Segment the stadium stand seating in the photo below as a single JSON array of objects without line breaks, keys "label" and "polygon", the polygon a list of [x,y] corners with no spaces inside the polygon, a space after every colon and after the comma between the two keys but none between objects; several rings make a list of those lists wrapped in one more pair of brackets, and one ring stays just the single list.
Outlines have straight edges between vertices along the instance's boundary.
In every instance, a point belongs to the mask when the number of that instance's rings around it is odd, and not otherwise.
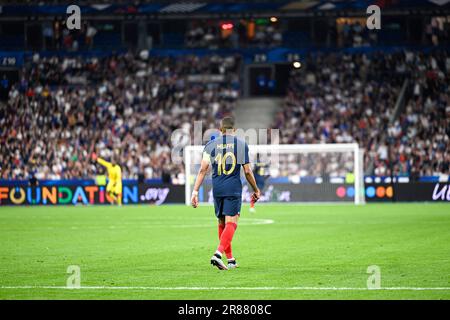
[{"label": "stadium stand seating", "polygon": [[[40,58],[36,56],[24,67],[22,80],[10,91],[8,103],[0,107],[1,167],[2,178],[27,179],[32,173],[39,179],[86,178],[94,176],[98,169],[88,160],[92,151],[106,150],[100,156],[111,157],[108,151],[120,150],[119,162],[123,165],[125,178],[137,178],[140,172],[147,178],[161,177],[162,170],[169,170],[176,176],[184,169],[170,163],[169,143],[172,131],[179,128],[191,129],[192,120],[202,120],[205,129],[214,124],[216,119],[232,111],[239,94],[237,76],[240,58],[234,57],[221,58],[216,56],[172,58],[160,59],[156,58],[144,59],[128,54],[108,58],[83,60],[76,58]],[[223,83],[201,83],[188,79],[188,74],[201,73],[223,75]]]},{"label": "stadium stand seating", "polygon": [[[405,52],[396,54],[379,54],[372,59],[363,55],[313,55],[305,63],[306,69],[294,70],[290,79],[290,83],[284,106],[276,116],[272,127],[281,129],[283,143],[342,143],[356,141],[365,148],[365,170],[367,175],[386,176],[428,176],[448,173],[450,160],[450,100],[448,83],[449,79],[450,58],[446,52],[427,54]],[[396,118],[394,109],[403,81],[410,79],[409,88],[406,95],[406,105]]]},{"label": "stadium stand seating", "polygon": [[[78,58],[42,58],[36,55],[24,66],[22,78],[10,92],[8,103],[0,108],[1,174],[4,179],[26,179],[33,173],[40,179],[81,178],[92,177],[98,170],[89,160],[89,154],[96,150],[104,150],[103,157],[110,157],[113,150],[120,150],[120,161],[124,169],[124,178],[135,178],[142,173],[147,178],[159,178],[164,170],[170,170],[175,178],[183,176],[183,167],[170,162],[170,133],[177,128],[192,130],[192,120],[202,120],[206,129],[215,125],[218,118],[234,110],[239,94],[239,72],[241,61],[240,56],[219,56],[163,58],[144,58],[128,53],[105,58],[82,60]],[[282,143],[332,143],[357,141],[365,150],[365,174],[382,176],[397,175],[438,175],[448,172],[450,159],[450,100],[448,84],[449,80],[450,58],[447,52],[424,53],[403,52],[374,55],[329,53],[312,55],[304,60],[304,68],[292,72],[283,106],[275,116],[272,127],[281,129]],[[393,113],[404,79],[410,80],[403,104],[397,115]],[[195,74],[215,74],[223,77],[221,82],[193,80],[188,75]]]}]

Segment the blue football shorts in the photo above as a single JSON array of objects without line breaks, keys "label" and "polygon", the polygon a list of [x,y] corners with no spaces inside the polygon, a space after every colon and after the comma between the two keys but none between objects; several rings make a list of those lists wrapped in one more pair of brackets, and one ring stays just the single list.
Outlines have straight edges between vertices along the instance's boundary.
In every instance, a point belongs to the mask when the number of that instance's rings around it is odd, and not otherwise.
[{"label": "blue football shorts", "polygon": [[241,208],[242,198],[237,196],[228,196],[218,197],[214,196],[214,202],[215,214],[217,218],[219,218],[223,216],[232,216],[239,215],[241,210]]}]

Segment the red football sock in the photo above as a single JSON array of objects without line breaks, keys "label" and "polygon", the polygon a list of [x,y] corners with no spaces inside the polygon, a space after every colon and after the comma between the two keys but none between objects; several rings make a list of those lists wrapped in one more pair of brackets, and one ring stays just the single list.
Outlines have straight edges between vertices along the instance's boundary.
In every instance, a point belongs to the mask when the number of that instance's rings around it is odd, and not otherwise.
[{"label": "red football sock", "polygon": [[222,233],[225,228],[225,224],[223,224],[219,223],[219,239],[220,241],[220,237],[222,236]]},{"label": "red football sock", "polygon": [[250,204],[250,207],[253,208],[254,208],[255,204],[255,202],[252,197]]},{"label": "red football sock", "polygon": [[232,253],[232,249],[231,242],[226,249],[225,247],[225,254],[228,260],[232,259],[233,257]]},{"label": "red football sock", "polygon": [[225,228],[225,224],[220,224],[219,222],[218,227],[218,231],[219,241],[220,239],[222,234]]},{"label": "red football sock", "polygon": [[[231,240],[229,244],[225,249],[225,251],[224,249],[227,259],[232,259],[233,257],[232,251],[232,247]],[[237,228],[237,224],[234,224],[234,228],[233,235]]]},{"label": "red football sock", "polygon": [[[233,258],[231,246],[231,242],[224,250],[224,251],[226,255],[227,259],[229,259]],[[221,236],[225,228],[225,224],[219,224],[218,227],[219,241],[221,238]],[[237,227],[236,225],[235,230]]]},{"label": "red football sock", "polygon": [[225,227],[220,238],[220,243],[217,250],[220,252],[224,252],[229,247],[231,254],[231,242],[237,226],[236,224],[232,222],[228,222]]}]

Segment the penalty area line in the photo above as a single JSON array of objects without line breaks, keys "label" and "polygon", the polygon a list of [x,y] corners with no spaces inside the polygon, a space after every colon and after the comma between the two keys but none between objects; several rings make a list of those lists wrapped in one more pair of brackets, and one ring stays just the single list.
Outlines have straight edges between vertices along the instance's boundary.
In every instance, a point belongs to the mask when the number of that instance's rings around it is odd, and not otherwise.
[{"label": "penalty area line", "polygon": [[216,291],[229,290],[252,291],[284,291],[282,290],[291,291],[450,291],[450,287],[387,287],[375,288],[353,287],[182,287],[184,286],[176,287],[141,286],[84,286],[78,287],[56,286],[0,286],[0,290],[15,289],[38,289],[45,290],[49,289],[60,290],[106,290],[104,291],[113,290],[139,290],[168,291],[172,290],[189,291]]}]

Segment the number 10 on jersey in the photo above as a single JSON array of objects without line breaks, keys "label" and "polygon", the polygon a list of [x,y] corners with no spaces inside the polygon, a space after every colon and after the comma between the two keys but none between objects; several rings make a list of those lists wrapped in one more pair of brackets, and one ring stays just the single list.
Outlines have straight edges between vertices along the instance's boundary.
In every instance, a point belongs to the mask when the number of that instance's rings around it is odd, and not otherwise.
[{"label": "number 10 on jersey", "polygon": [[[215,158],[218,167],[217,172],[218,175],[222,175],[222,173],[226,175],[232,174],[236,166],[236,158],[233,152],[228,152],[224,154],[219,153]],[[226,162],[228,158],[231,158],[231,168],[228,170],[226,170]]]}]

